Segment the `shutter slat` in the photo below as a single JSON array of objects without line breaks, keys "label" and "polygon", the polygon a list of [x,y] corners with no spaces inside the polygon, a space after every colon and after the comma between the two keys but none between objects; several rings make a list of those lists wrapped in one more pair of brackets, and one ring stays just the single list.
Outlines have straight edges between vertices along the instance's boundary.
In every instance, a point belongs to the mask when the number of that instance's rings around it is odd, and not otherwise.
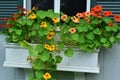
[{"label": "shutter slat", "polygon": [[[96,5],[101,5],[103,7],[103,11],[112,11],[114,15],[115,14],[120,14],[120,1],[98,1],[97,0]],[[113,17],[109,17],[112,18],[113,20]],[[120,26],[120,23],[118,23],[119,24]]]},{"label": "shutter slat", "polygon": [[15,1],[0,1],[1,4],[6,4],[10,3],[17,4],[19,2]]},{"label": "shutter slat", "polygon": [[95,3],[100,4],[115,4],[120,3],[120,1],[107,1],[109,2],[105,1],[98,1]]},{"label": "shutter slat", "polygon": [[103,11],[112,11],[114,15],[115,14],[120,14],[120,1],[97,1],[96,4],[98,5],[102,5],[103,9]]},{"label": "shutter slat", "polygon": [[14,13],[18,12],[17,11],[18,4],[18,0],[4,0],[0,1],[0,19],[3,18],[7,18]]},{"label": "shutter slat", "polygon": [[5,6],[7,7],[0,6],[0,9],[16,9],[16,7],[9,7]]},{"label": "shutter slat", "polygon": [[18,10],[12,9],[0,9],[0,13],[1,12],[7,11],[9,14],[9,10],[10,11],[16,12]]}]

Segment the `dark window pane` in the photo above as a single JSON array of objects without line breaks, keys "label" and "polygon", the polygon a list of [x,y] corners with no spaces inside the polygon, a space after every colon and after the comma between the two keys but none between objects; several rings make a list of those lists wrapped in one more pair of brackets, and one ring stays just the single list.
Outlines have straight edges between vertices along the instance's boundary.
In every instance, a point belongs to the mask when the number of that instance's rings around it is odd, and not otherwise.
[{"label": "dark window pane", "polygon": [[33,6],[38,7],[38,9],[46,10],[50,9],[54,9],[54,0],[32,0],[32,7],[35,7]]},{"label": "dark window pane", "polygon": [[87,0],[61,0],[61,10],[62,12],[67,14],[70,15],[74,15],[78,12],[82,12],[86,11]]},{"label": "dark window pane", "polygon": [[97,0],[100,1],[104,1],[102,2],[107,1],[107,2],[111,1],[115,2],[116,1],[120,1],[120,0]]}]

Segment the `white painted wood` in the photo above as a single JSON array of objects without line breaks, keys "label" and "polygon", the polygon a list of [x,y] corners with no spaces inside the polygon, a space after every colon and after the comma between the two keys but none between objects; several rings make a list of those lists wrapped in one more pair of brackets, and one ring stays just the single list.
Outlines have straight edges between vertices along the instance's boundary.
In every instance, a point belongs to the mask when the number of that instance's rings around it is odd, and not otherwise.
[{"label": "white painted wood", "polygon": [[26,10],[31,10],[32,6],[31,4],[31,0],[26,0],[26,4],[27,2],[26,6]]},{"label": "white painted wood", "polygon": [[3,67],[3,65],[5,54],[5,48],[2,43],[3,43],[3,42],[5,39],[5,35],[0,34],[0,80],[15,80],[15,71],[14,73],[15,69],[16,68],[7,68]]},{"label": "white painted wood", "polygon": [[24,69],[25,75],[25,80],[29,80],[29,76],[32,74],[32,70],[30,69]]},{"label": "white painted wood", "polygon": [[85,74],[83,73],[74,73],[74,80],[85,80]]},{"label": "white painted wood", "polygon": [[60,0],[54,0],[54,12],[59,13],[60,13]]},{"label": "white painted wood", "polygon": [[90,8],[91,0],[87,0],[86,11],[90,11]]},{"label": "white painted wood", "polygon": [[[63,59],[62,63],[59,64],[57,68],[57,70],[64,71],[80,72],[86,72],[95,73],[99,73],[98,58],[98,52],[100,51],[95,52],[91,54],[83,53],[81,52],[80,56],[79,54],[79,50],[75,50],[75,55],[71,58],[65,57],[62,51],[61,53],[60,53],[62,57],[63,55]],[[5,44],[6,50],[5,48],[6,52],[6,56],[5,59],[4,66],[11,67],[26,68],[31,68],[31,64],[26,60],[28,55],[28,50],[24,48],[18,46],[13,43],[14,44],[8,43],[10,44]]]},{"label": "white painted wood", "polygon": [[27,5],[26,0],[23,0],[23,8],[26,9],[27,7]]},{"label": "white painted wood", "polygon": [[[88,67],[96,67],[97,63],[98,65],[98,60],[96,59],[98,55],[97,53],[100,51],[93,52],[95,53],[91,53],[89,54],[84,52],[80,52],[80,50],[78,51],[76,51],[74,55],[73,54],[72,58],[69,59],[69,64],[70,66],[74,66],[77,67],[75,66]],[[83,62],[80,61],[81,59],[82,61]],[[89,61],[88,62],[88,60],[89,60]]]}]

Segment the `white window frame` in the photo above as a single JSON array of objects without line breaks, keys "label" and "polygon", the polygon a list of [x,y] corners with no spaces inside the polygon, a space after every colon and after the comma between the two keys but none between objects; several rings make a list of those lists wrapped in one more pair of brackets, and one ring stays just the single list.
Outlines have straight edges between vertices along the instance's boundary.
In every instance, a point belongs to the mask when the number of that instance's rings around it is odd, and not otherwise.
[{"label": "white window frame", "polygon": [[[60,0],[54,0],[54,12],[59,13],[60,13]],[[27,10],[31,9],[31,0],[23,0],[23,8],[27,9]],[[86,11],[90,11],[90,8],[91,0],[87,0]]]}]

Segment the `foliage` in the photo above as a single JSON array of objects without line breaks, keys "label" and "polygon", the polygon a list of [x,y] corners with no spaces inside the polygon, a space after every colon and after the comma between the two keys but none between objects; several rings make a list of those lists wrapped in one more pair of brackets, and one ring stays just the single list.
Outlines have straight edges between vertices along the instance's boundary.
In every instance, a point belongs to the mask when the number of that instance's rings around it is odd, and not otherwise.
[{"label": "foliage", "polygon": [[[120,15],[115,15],[110,11],[102,11],[102,7],[100,6],[96,6],[92,8],[90,12],[77,13],[75,16],[68,16],[67,14],[61,13],[61,17],[59,19],[60,14],[56,13],[55,13],[51,10],[45,11],[41,10],[37,10],[34,6],[30,11],[26,11],[21,7],[19,7],[19,12],[11,16],[10,18],[6,19],[2,19],[3,21],[7,20],[7,24],[1,24],[0,28],[3,28],[5,25],[4,33],[7,35],[6,40],[7,42],[11,42],[18,43],[19,45],[28,49],[29,53],[27,60],[31,62],[33,68],[34,74],[30,76],[30,80],[55,80],[55,77],[51,76],[52,72],[56,70],[57,66],[57,64],[61,62],[62,61],[62,57],[61,57],[59,52],[64,51],[65,56],[71,57],[74,53],[74,48],[72,47],[78,48],[82,51],[84,51],[90,53],[101,47],[108,47],[106,48],[112,47],[113,42],[114,43],[119,42],[120,35],[118,32],[120,27],[118,26],[117,22],[120,22]],[[109,17],[110,16],[114,16],[114,20]]]}]

